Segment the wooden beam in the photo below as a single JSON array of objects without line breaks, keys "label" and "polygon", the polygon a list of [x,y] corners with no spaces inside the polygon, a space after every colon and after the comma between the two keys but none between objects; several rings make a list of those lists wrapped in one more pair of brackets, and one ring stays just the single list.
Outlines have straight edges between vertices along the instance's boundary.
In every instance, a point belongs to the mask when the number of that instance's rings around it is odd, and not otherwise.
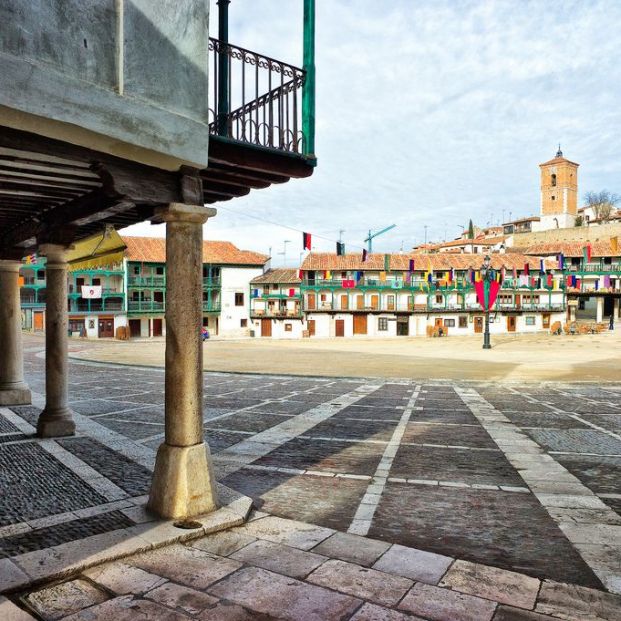
[{"label": "wooden beam", "polygon": [[255,180],[250,177],[246,177],[241,175],[233,175],[216,170],[206,169],[200,173],[206,184],[215,181],[224,184],[241,187],[249,187],[255,189],[263,189],[269,187],[270,183],[266,181]]}]

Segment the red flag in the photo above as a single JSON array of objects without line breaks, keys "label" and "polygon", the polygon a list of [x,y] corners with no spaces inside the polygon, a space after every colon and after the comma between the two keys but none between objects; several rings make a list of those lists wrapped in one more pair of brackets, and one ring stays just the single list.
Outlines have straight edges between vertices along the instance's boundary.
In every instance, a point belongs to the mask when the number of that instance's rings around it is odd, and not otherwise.
[{"label": "red flag", "polygon": [[362,254],[362,262],[366,262],[367,260],[368,253],[366,249],[363,249]]},{"label": "red flag", "polygon": [[547,277],[547,285],[550,289],[553,285],[553,278],[552,274],[548,274]]},{"label": "red flag", "polygon": [[591,262],[591,258],[592,248],[591,244],[587,244],[586,249],[587,258],[587,262]]},{"label": "red flag", "polygon": [[303,248],[309,250],[310,252],[311,248],[311,234],[304,231],[303,236]]},{"label": "red flag", "polygon": [[525,263],[524,266],[523,274],[525,275],[529,275],[529,264],[527,263]]},{"label": "red flag", "polygon": [[302,281],[304,278],[304,273],[302,269],[298,270],[298,276]]},{"label": "red flag", "polygon": [[289,297],[294,297],[295,295],[295,289],[289,289]]}]

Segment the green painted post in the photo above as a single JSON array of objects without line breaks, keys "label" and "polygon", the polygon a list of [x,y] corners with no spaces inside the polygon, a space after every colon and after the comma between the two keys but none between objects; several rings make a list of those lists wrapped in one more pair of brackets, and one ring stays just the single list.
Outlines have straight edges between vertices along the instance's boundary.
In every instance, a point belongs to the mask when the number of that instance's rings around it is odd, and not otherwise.
[{"label": "green painted post", "polygon": [[304,0],[303,58],[303,66],[306,76],[303,88],[302,101],[302,128],[305,141],[304,155],[310,158],[315,158],[315,0]]}]

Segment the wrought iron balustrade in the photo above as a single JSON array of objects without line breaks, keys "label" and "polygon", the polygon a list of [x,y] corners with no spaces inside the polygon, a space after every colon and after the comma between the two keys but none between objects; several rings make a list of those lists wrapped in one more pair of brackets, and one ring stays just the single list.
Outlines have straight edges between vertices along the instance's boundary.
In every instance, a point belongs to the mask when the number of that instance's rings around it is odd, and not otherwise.
[{"label": "wrought iron balustrade", "polygon": [[306,154],[306,139],[302,130],[302,90],[306,77],[304,70],[289,64],[214,38],[209,39],[209,59],[213,89],[209,110],[210,118],[210,133],[259,146],[300,154]]}]

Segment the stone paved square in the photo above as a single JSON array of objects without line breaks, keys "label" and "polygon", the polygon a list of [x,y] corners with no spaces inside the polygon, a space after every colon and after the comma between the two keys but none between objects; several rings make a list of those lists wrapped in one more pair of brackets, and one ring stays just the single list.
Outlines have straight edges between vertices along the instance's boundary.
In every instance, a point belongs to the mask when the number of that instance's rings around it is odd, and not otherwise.
[{"label": "stone paved square", "polygon": [[[621,441],[616,433],[621,417],[621,385],[601,388],[563,384],[557,385],[423,382],[410,412],[404,409],[417,386],[416,382],[217,374],[205,373],[204,428],[216,468],[225,484],[252,497],[257,507],[272,514],[334,529],[344,537],[362,515],[367,522],[365,534],[384,545],[412,546],[441,559],[455,557],[541,578],[603,588],[591,565],[593,548],[579,550],[561,528],[563,521],[600,520],[604,525],[621,521]],[[46,460],[40,470],[55,476],[19,479],[38,500],[18,507],[12,495],[1,514],[6,525],[17,523],[18,532],[5,531],[5,554],[47,546],[51,540],[42,526],[35,536],[18,530],[25,521],[51,515],[51,501],[58,511],[81,511],[110,501],[104,494],[120,499],[148,493],[154,453],[163,440],[163,373],[157,369],[106,366],[104,374],[100,366],[70,361],[70,397],[79,419],[90,424],[89,434],[57,441],[78,466],[74,472],[59,463],[56,456],[41,450],[26,459]],[[0,456],[11,462],[35,449],[22,432],[6,425]],[[68,515],[56,535],[65,541],[84,535],[96,522],[85,515],[77,519]],[[26,354],[27,381],[43,390],[42,360],[32,352]],[[11,408],[25,424],[35,425],[40,409],[37,405]],[[580,507],[568,508],[550,489],[580,501]],[[110,508],[101,528],[114,528],[118,513]],[[357,558],[334,549],[334,557],[351,562]],[[603,561],[615,557],[609,546],[598,553]],[[500,433],[492,421],[506,415]],[[362,556],[362,564],[370,567],[377,559]],[[589,425],[607,426],[609,435]],[[506,444],[507,438],[518,438],[518,444]],[[569,416],[579,409],[581,421]]]}]

